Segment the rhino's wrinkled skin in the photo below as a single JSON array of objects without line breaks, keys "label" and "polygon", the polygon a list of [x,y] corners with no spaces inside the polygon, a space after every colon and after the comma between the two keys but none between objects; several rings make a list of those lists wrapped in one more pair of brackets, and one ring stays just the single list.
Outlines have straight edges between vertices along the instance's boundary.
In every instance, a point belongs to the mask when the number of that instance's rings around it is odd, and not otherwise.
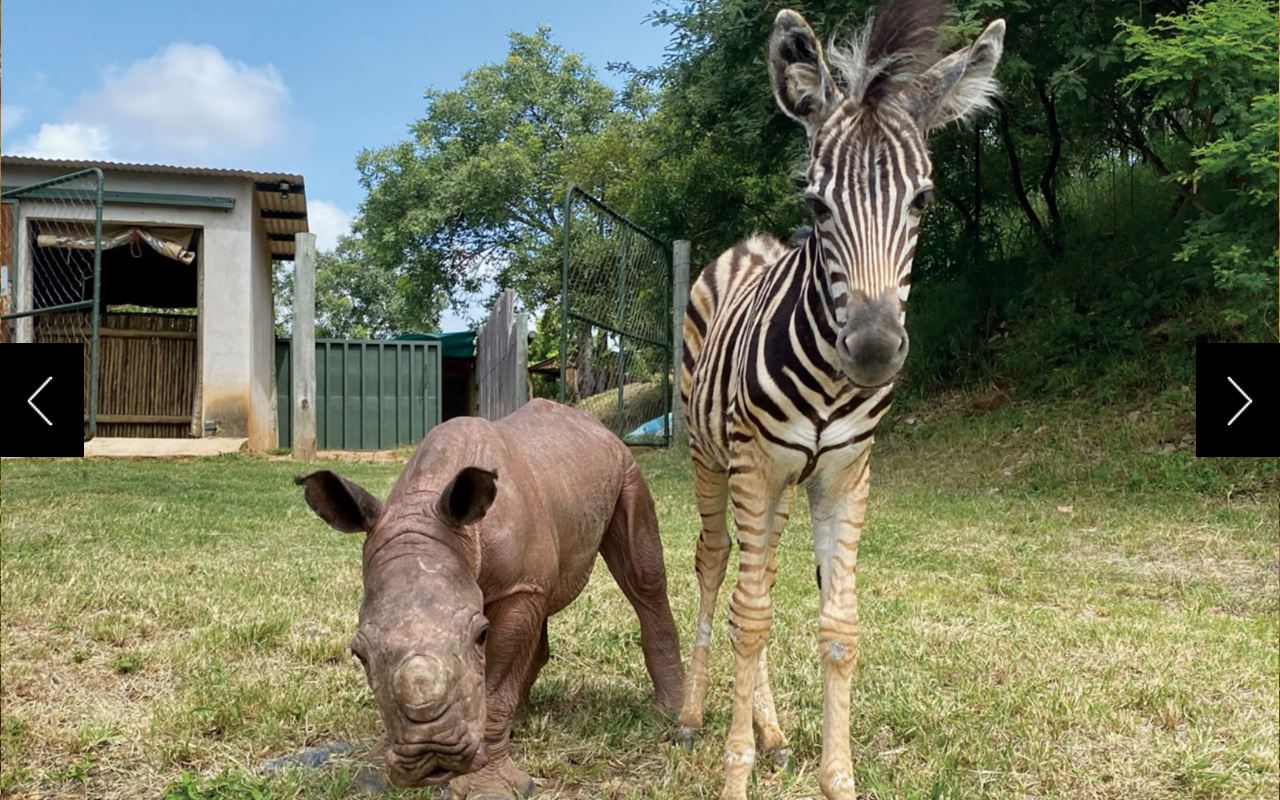
[{"label": "rhino's wrinkled skin", "polygon": [[627,448],[588,413],[538,399],[495,424],[478,418],[456,418],[434,428],[416,449],[384,505],[358,485],[325,470],[298,479],[313,510],[338,531],[367,531],[363,552],[364,598],[351,648],[363,664],[387,731],[385,759],[392,782],[403,787],[449,782],[455,797],[477,800],[524,798],[534,791],[533,779],[514,765],[509,756],[510,719],[549,657],[546,619],[568,605],[583,589],[599,552],[639,616],[642,647],[658,705],[673,712],[679,709],[682,677],[678,638],[668,603],[661,545],[651,496]]}]

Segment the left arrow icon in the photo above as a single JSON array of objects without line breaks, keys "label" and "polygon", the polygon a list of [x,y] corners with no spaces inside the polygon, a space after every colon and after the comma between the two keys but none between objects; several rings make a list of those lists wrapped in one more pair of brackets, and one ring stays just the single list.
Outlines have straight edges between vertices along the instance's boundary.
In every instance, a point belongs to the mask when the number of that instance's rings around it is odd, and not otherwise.
[{"label": "left arrow icon", "polygon": [[28,405],[44,420],[47,425],[52,426],[52,422],[47,417],[35,404],[34,400],[47,386],[52,381],[52,376],[49,376],[27,400]]}]

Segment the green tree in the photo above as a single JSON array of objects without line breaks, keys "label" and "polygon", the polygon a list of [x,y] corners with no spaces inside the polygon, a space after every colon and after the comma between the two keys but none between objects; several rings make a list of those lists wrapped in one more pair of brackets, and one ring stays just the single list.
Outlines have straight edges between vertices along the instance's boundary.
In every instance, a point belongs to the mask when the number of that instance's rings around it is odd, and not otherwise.
[{"label": "green tree", "polygon": [[1187,225],[1178,260],[1208,259],[1219,287],[1231,293],[1233,300],[1224,309],[1227,320],[1249,332],[1265,331],[1268,338],[1276,338],[1275,302],[1280,261],[1277,197],[1280,168],[1280,107],[1277,90],[1280,74],[1277,62],[1277,3],[1262,0],[1217,0],[1190,8],[1186,13],[1161,16],[1149,27],[1125,25],[1126,58],[1137,66],[1123,81],[1132,93],[1149,92],[1149,109],[1169,121],[1180,165],[1171,171],[1167,180],[1193,188],[1204,199],[1200,214]]},{"label": "green tree", "polygon": [[[321,338],[371,339],[390,338],[400,333],[422,329],[423,307],[434,307],[429,291],[425,292],[405,276],[389,271],[370,269],[364,256],[361,238],[342,236],[336,249],[318,252],[316,267],[316,336]],[[277,332],[282,335],[291,334],[293,293],[293,262],[275,262],[273,271]]]},{"label": "green tree", "polygon": [[477,292],[485,278],[516,290],[527,307],[539,307],[558,291],[560,279],[558,248],[564,191],[572,181],[599,195],[606,193],[625,161],[617,155],[626,148],[629,132],[652,105],[652,97],[638,88],[619,97],[599,80],[578,54],[567,52],[552,42],[549,28],[543,26],[534,35],[511,33],[507,59],[466,72],[458,90],[426,92],[427,114],[411,126],[411,138],[395,146],[361,153],[357,161],[367,194],[354,229],[361,239],[361,263],[375,274],[392,277],[398,293],[420,292],[405,302],[420,315],[418,328],[434,326],[440,310],[466,293]]}]

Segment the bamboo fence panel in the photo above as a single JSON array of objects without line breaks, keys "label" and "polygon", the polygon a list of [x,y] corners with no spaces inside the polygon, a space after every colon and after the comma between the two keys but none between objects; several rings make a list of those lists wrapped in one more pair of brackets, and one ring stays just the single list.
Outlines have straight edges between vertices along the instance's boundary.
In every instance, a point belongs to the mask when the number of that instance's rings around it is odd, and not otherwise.
[{"label": "bamboo fence panel", "polygon": [[[191,435],[197,385],[197,317],[193,315],[173,315],[130,313],[102,314],[99,341],[98,437],[186,438]],[[36,318],[36,341],[81,343],[90,323],[88,313],[70,313]],[[86,354],[85,408],[88,402],[87,367],[88,359]]]}]

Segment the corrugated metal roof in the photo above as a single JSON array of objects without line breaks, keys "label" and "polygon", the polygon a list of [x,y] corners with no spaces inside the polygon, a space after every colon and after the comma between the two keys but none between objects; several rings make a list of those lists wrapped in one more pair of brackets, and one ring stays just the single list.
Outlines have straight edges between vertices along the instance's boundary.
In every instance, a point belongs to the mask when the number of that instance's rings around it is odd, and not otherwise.
[{"label": "corrugated metal roof", "polygon": [[275,181],[286,180],[292,183],[304,184],[303,177],[293,174],[274,172],[257,172],[241,170],[123,162],[53,159],[8,155],[2,155],[0,159],[0,167],[12,165],[19,166],[47,167],[72,170],[78,170],[96,167],[108,170],[144,173],[167,174],[209,177],[228,177],[249,179],[257,181]]},{"label": "corrugated metal roof", "polygon": [[[126,172],[198,177],[219,177],[251,180],[258,184],[272,184],[271,189],[261,186],[255,187],[256,203],[270,241],[270,249],[274,258],[289,260],[295,256],[296,246],[292,238],[276,238],[309,231],[304,180],[300,175],[213,168],[103,161],[52,159],[6,155],[0,157],[0,167],[17,166],[38,167],[72,172],[96,167],[108,172]],[[282,183],[289,183],[289,190],[284,197],[278,187]]]}]

